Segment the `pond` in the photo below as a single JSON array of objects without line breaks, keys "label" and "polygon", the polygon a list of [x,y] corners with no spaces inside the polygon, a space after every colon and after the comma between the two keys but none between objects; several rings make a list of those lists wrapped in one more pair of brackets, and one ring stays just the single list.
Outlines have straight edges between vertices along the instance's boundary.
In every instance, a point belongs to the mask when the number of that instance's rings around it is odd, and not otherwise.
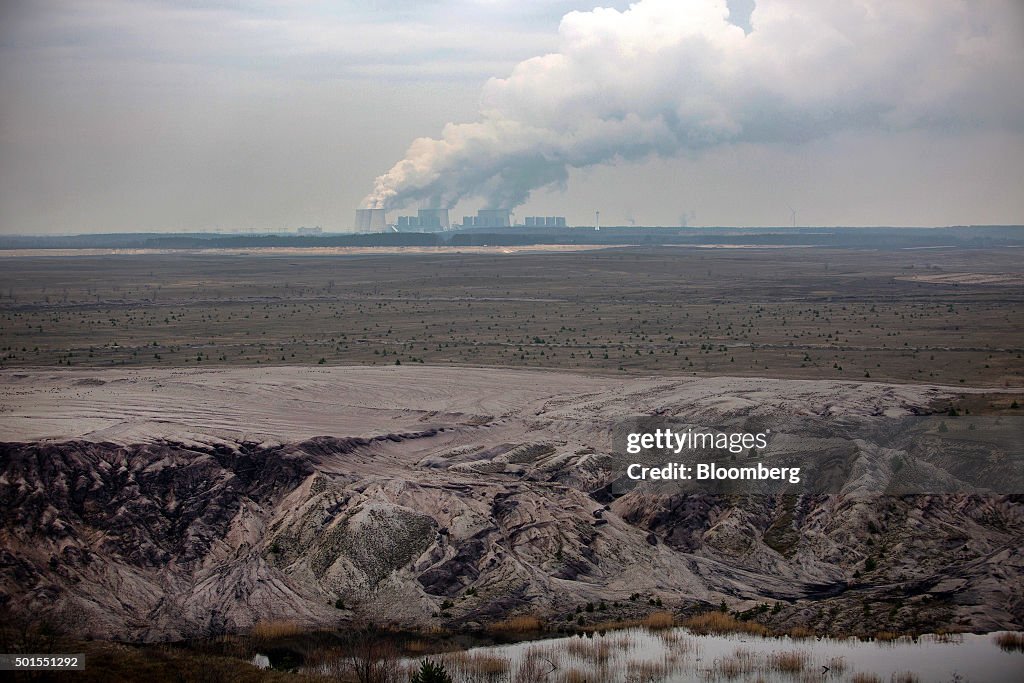
[{"label": "pond", "polygon": [[[914,640],[907,638],[884,642],[849,639],[813,639],[771,638],[746,635],[695,635],[682,627],[655,631],[639,628],[597,634],[546,639],[501,646],[482,647],[431,657],[442,663],[456,681],[526,683],[536,681],[559,683],[594,683],[714,681],[849,681],[853,683],[931,681],[1015,682],[1024,680],[1024,653],[1001,649],[993,635],[923,636]],[[416,667],[418,660],[405,660],[401,665],[407,672]]]}]

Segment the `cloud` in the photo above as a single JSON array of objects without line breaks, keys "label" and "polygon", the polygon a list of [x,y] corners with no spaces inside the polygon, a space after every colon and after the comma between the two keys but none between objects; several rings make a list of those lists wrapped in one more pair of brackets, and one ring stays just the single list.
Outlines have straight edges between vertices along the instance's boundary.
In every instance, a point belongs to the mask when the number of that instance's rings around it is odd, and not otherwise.
[{"label": "cloud", "polygon": [[897,4],[886,0],[759,0],[749,18],[749,32],[730,21],[726,0],[642,0],[623,11],[607,8],[567,13],[560,22],[558,51],[519,62],[507,77],[489,80],[482,91],[478,121],[445,125],[440,137],[414,139],[403,159],[378,178],[362,205],[400,208],[414,203],[447,208],[468,197],[480,198],[487,206],[512,208],[525,202],[535,189],[565,186],[571,169],[654,156],[700,155],[705,150],[730,144],[799,144],[849,130],[872,130],[1021,128],[1024,124],[1024,66],[1020,6],[1012,0],[965,3],[953,0]]},{"label": "cloud", "polygon": [[388,77],[404,80],[428,78],[482,82],[499,68],[503,71],[523,57],[552,47],[554,19],[544,25],[540,8],[515,16],[480,2],[346,2],[336,3],[273,1],[258,2],[145,0],[80,0],[74,3],[26,3],[7,8],[0,24],[0,78],[48,76],[57,85],[78,75],[99,80],[118,70],[143,69],[170,64],[194,68],[193,79],[216,71],[259,75],[268,79],[320,81]]}]

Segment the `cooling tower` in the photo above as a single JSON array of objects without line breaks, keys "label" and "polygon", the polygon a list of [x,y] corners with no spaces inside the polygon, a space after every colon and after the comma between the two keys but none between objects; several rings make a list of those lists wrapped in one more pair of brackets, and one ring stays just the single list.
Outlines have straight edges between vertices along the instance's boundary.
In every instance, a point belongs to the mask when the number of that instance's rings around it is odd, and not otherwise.
[{"label": "cooling tower", "polygon": [[384,209],[380,208],[378,209],[356,209],[356,217],[355,228],[357,232],[385,232],[387,228],[386,218]]},{"label": "cooling tower", "polygon": [[426,230],[448,230],[450,227],[448,209],[418,209],[419,226]]}]

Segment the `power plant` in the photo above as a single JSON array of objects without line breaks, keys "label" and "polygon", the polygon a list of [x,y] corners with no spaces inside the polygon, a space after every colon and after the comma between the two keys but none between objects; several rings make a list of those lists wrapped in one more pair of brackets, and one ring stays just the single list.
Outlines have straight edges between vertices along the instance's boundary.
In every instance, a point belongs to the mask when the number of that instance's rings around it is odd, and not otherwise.
[{"label": "power plant", "polygon": [[461,224],[450,224],[449,209],[419,209],[416,215],[399,215],[396,223],[388,223],[384,208],[357,209],[355,220],[355,230],[360,233],[379,232],[435,232],[446,231],[456,228],[491,228],[530,227],[567,228],[566,216],[528,216],[520,223],[514,223],[511,209],[480,209],[475,216],[463,216]]},{"label": "power plant", "polygon": [[372,209],[357,209],[355,219],[355,228],[357,232],[384,232],[388,230],[385,212],[384,208],[374,208]]},{"label": "power plant", "polygon": [[414,231],[433,232],[450,229],[448,209],[420,209],[416,216],[399,216],[396,226],[399,232]]},{"label": "power plant", "polygon": [[541,216],[531,217],[524,217],[524,227],[566,227],[566,218],[563,216],[551,216],[545,217]]},{"label": "power plant", "polygon": [[511,211],[506,209],[480,209],[475,217],[471,216],[463,216],[462,228],[475,227],[511,227]]}]

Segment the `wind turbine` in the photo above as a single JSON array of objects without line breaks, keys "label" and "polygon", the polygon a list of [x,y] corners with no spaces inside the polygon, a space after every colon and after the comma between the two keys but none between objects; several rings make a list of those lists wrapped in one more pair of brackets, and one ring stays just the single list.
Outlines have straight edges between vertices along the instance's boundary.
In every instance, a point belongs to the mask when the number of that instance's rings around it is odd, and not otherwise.
[{"label": "wind turbine", "polygon": [[788,207],[791,213],[792,227],[795,228],[797,224],[796,218],[797,214],[796,210],[787,203],[787,207]]}]

